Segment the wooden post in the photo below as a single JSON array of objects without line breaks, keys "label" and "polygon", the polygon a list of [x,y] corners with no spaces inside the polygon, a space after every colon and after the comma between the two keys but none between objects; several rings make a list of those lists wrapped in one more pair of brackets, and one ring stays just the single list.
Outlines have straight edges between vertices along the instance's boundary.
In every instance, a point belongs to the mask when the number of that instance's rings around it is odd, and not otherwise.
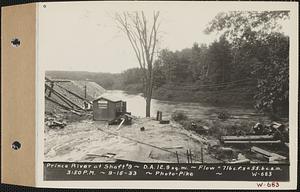
[{"label": "wooden post", "polygon": [[159,118],[159,116],[160,114],[158,110],[157,113],[156,119],[158,122]]},{"label": "wooden post", "polygon": [[162,112],[160,110],[159,121],[163,120],[162,119]]},{"label": "wooden post", "polygon": [[190,163],[189,156],[189,152],[188,149],[186,153],[187,155],[187,163]]},{"label": "wooden post", "polygon": [[179,163],[179,161],[178,152],[176,150],[175,154],[176,152],[177,163]]},{"label": "wooden post", "polygon": [[203,152],[203,147],[201,147],[201,162],[204,163]]},{"label": "wooden post", "polygon": [[[52,90],[54,87],[54,83],[52,82],[50,82],[50,86]],[[49,97],[51,97],[51,90],[49,90],[48,98]]]},{"label": "wooden post", "polygon": [[192,163],[192,152],[190,148],[189,152],[190,158],[190,163]]}]

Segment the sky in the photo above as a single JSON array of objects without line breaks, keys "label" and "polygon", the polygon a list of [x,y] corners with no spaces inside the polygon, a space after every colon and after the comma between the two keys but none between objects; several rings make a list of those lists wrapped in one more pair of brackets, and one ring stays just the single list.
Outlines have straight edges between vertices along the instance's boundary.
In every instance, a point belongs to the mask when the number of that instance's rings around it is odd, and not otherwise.
[{"label": "sky", "polygon": [[148,14],[153,12],[153,10],[160,11],[160,18],[161,24],[159,49],[165,48],[174,51],[192,47],[193,43],[203,44],[208,44],[212,42],[217,38],[216,34],[206,35],[203,31],[207,25],[219,12],[224,11],[235,10],[236,8],[229,4],[216,6],[214,3],[186,2],[167,3],[165,2],[77,2],[67,3],[57,2],[52,3],[41,4],[39,11],[39,22],[38,26],[39,34],[38,38],[39,56],[39,60],[46,70],[56,70],[79,71],[118,73],[130,68],[139,66],[129,41],[124,33],[119,30],[114,19],[114,14],[126,11],[144,11]]}]

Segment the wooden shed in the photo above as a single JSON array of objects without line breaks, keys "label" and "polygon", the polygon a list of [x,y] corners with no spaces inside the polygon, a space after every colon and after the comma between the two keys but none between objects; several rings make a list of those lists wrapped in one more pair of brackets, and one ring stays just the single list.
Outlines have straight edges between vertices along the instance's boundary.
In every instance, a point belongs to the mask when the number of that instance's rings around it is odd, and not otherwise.
[{"label": "wooden shed", "polygon": [[100,96],[100,97],[94,100],[93,103],[93,120],[99,121],[103,120],[104,121],[110,121],[115,119],[126,112],[126,102],[123,101],[117,98],[115,98],[111,96]]}]

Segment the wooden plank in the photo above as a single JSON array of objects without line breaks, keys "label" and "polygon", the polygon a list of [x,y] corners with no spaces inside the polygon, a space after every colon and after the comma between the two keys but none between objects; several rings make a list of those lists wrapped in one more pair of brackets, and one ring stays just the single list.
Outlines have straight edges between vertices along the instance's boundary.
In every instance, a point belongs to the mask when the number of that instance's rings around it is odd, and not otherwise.
[{"label": "wooden plank", "polygon": [[122,120],[120,124],[119,125],[116,130],[119,130],[124,122],[125,122],[125,118],[122,118]]},{"label": "wooden plank", "polygon": [[172,146],[170,147],[163,147],[161,148],[168,149],[182,149],[184,147],[182,146]]},{"label": "wooden plank", "polygon": [[258,147],[253,146],[251,149],[252,152],[260,153],[261,154],[269,157],[273,157],[273,158],[275,157],[280,159],[284,159],[283,160],[287,158],[285,157],[275,153],[270,152],[266,150],[262,149]]},{"label": "wooden plank", "polygon": [[252,152],[256,152],[267,156],[272,156],[271,153],[272,152],[269,152],[263,149],[259,148],[255,146],[254,145],[251,149]]},{"label": "wooden plank", "polygon": [[226,139],[226,141],[239,140],[239,141],[244,140],[270,140],[274,139],[274,136],[272,135],[249,135],[245,136],[223,136],[222,135],[221,140],[225,141]]},{"label": "wooden plank", "polygon": [[255,144],[278,144],[282,142],[280,140],[270,141],[263,141],[265,140],[258,141],[260,140],[246,141],[241,140],[237,141],[224,141],[224,144],[252,144],[250,143]]},{"label": "wooden plank", "polygon": [[241,159],[243,160],[239,160],[232,162],[228,162],[232,164],[245,163],[250,163],[250,160],[248,159]]}]

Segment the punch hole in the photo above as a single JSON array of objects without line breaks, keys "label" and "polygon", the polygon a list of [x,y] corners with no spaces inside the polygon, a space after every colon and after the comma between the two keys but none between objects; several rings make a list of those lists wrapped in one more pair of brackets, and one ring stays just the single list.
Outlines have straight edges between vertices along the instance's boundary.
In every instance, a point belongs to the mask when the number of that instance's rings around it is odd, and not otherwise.
[{"label": "punch hole", "polygon": [[19,39],[17,38],[13,38],[11,41],[11,45],[14,47],[19,47],[21,43]]},{"label": "punch hole", "polygon": [[46,8],[46,5],[44,3],[43,8]]},{"label": "punch hole", "polygon": [[21,143],[17,141],[14,141],[12,144],[12,149],[17,150],[19,150],[21,147]]}]

